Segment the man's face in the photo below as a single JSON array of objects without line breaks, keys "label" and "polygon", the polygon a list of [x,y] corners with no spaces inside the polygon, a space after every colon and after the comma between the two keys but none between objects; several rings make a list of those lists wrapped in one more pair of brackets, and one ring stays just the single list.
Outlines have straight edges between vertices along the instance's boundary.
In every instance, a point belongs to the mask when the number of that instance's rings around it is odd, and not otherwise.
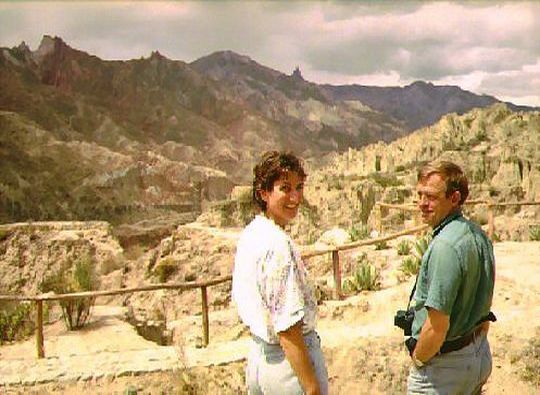
[{"label": "man's face", "polygon": [[446,197],[446,183],[442,176],[434,172],[417,183],[418,206],[422,214],[423,222],[429,225],[433,228],[439,224],[451,213],[459,206],[460,196],[460,191],[454,191],[450,196]]}]

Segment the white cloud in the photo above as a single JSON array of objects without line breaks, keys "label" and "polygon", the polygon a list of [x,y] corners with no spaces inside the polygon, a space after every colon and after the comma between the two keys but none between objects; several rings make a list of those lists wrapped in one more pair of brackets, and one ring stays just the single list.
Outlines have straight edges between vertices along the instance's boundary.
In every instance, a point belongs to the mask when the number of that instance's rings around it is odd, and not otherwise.
[{"label": "white cloud", "polygon": [[347,2],[208,2],[183,1],[173,2],[0,2],[0,46],[14,46],[24,40],[35,50],[43,34],[58,35],[72,46],[106,59],[127,59],[145,56],[156,50],[171,58],[189,62],[218,50],[231,50],[249,56],[260,63],[289,74],[296,65],[301,66],[305,79],[338,84],[402,85],[417,80],[454,84],[475,92],[535,101],[540,88],[536,83],[540,67],[540,2],[531,1],[517,2],[500,1],[480,2],[373,2],[369,1]]}]

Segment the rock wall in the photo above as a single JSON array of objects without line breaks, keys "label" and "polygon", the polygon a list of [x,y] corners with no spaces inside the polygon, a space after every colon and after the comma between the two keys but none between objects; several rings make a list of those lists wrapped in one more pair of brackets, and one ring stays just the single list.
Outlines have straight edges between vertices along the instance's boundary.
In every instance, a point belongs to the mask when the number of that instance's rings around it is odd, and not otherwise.
[{"label": "rock wall", "polygon": [[110,225],[105,222],[91,221],[87,222],[49,222],[19,223],[4,225],[0,225],[0,263],[1,267],[0,284],[0,294],[19,294],[32,295],[40,293],[39,286],[45,277],[56,272],[65,265],[71,265],[83,256],[88,256],[96,263],[96,271],[99,275],[106,274],[119,268],[119,264],[122,260],[123,250],[112,235]]}]

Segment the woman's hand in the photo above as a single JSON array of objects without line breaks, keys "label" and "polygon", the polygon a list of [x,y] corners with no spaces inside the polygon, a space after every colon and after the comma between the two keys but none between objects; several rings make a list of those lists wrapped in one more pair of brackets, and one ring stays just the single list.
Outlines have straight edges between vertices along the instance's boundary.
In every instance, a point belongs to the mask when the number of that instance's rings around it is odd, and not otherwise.
[{"label": "woman's hand", "polygon": [[280,344],[284,352],[286,357],[296,374],[306,394],[311,395],[320,395],[320,387],[312,364],[310,360],[308,351],[303,338],[302,329],[302,321],[300,321],[286,330],[278,333]]}]

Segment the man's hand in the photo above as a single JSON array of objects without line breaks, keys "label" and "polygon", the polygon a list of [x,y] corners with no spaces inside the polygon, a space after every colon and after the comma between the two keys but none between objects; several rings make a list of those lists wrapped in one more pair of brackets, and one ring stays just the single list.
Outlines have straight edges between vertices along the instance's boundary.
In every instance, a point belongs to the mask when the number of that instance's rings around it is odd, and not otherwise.
[{"label": "man's hand", "polygon": [[421,330],[419,338],[412,356],[415,359],[423,363],[425,363],[437,354],[445,340],[447,332],[449,328],[449,316],[442,312],[428,307],[428,316]]}]

